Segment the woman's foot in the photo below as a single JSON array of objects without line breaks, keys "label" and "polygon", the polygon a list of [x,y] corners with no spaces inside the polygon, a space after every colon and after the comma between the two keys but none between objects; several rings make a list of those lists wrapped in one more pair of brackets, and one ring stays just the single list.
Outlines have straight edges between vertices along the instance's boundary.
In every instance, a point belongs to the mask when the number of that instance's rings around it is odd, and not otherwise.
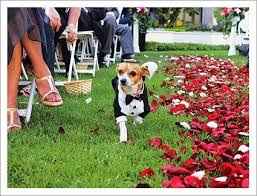
[{"label": "woman's foot", "polygon": [[17,108],[8,108],[7,113],[7,122],[8,122],[7,126],[8,132],[10,132],[21,129],[22,127],[21,122],[19,117]]},{"label": "woman's foot", "polygon": [[36,79],[36,83],[39,94],[41,98],[41,102],[45,105],[50,106],[59,106],[63,104],[63,101],[57,89],[54,84],[54,81],[51,75],[49,75],[44,77]]}]

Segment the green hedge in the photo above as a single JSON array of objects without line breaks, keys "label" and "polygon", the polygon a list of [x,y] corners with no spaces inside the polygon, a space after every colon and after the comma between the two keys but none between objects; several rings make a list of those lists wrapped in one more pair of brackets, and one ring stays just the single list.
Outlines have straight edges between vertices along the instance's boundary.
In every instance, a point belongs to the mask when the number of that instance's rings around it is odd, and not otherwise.
[{"label": "green hedge", "polygon": [[203,50],[201,51],[208,50],[228,50],[229,46],[225,45],[215,45],[199,44],[181,43],[165,43],[151,42],[147,42],[146,45],[146,50],[149,51],[174,51],[178,50],[182,51],[195,50]]}]

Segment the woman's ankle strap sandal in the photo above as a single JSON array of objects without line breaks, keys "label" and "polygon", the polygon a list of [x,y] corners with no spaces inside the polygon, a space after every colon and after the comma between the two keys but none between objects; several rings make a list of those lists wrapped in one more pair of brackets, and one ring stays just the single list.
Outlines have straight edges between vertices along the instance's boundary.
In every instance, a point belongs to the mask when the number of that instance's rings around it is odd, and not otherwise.
[{"label": "woman's ankle strap sandal", "polygon": [[8,122],[7,126],[8,132],[10,132],[21,129],[22,127],[20,119],[18,113],[18,109],[16,108],[8,108],[7,111],[7,122]]},{"label": "woman's ankle strap sandal", "polygon": [[[63,101],[57,89],[54,85],[54,81],[51,75],[43,77],[42,78],[36,79],[37,88],[39,92],[41,99],[41,103],[48,106],[59,106],[63,104]],[[43,90],[43,88],[42,88],[44,85],[48,87],[48,90]],[[53,95],[55,96],[50,96]],[[44,83],[46,84],[43,84]]]}]

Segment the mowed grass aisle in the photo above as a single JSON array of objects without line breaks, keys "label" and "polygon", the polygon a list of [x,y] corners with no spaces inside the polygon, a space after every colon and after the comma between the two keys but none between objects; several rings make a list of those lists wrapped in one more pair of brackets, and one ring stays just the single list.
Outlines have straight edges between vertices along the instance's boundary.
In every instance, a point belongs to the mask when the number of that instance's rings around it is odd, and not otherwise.
[{"label": "mowed grass aisle", "polygon": [[[8,186],[17,188],[20,187],[30,187],[41,188],[54,187],[58,188],[71,187],[99,188],[103,187],[114,188],[124,188],[135,187],[138,182],[138,172],[144,168],[150,167],[157,171],[156,175],[150,179],[149,184],[153,187],[160,187],[163,174],[161,173],[160,167],[165,161],[160,159],[161,153],[149,147],[148,140],[152,137],[159,136],[174,148],[179,149],[181,145],[190,147],[192,142],[188,139],[184,139],[184,144],[178,144],[177,141],[181,140],[175,122],[190,118],[186,116],[174,116],[169,114],[166,109],[161,107],[157,112],[148,115],[143,125],[134,126],[130,120],[128,125],[130,143],[126,145],[118,143],[119,135],[113,115],[113,109],[112,104],[114,94],[111,85],[111,80],[115,75],[115,64],[109,68],[104,68],[97,72],[96,76],[93,80],[92,93],[86,96],[74,96],[67,94],[62,88],[60,91],[64,100],[64,105],[57,108],[50,108],[37,104],[34,105],[31,122],[20,132],[9,134],[8,139]],[[164,65],[168,62],[165,60],[166,56],[187,55],[207,55],[217,57],[227,58],[227,51],[172,51],[168,52],[144,52],[137,56],[142,63],[148,61],[159,61],[159,72],[150,80],[146,81],[148,88],[157,94],[172,93],[172,89],[161,88],[161,83],[166,77],[161,70]],[[232,58],[237,65],[241,65],[247,61],[244,57],[238,55]],[[178,149],[177,153],[182,157],[178,162],[182,162],[191,156],[191,151],[181,154]],[[92,97],[92,102],[87,104],[86,99]],[[91,77],[80,75],[81,79]],[[61,76],[57,76],[58,79],[65,79]]]}]

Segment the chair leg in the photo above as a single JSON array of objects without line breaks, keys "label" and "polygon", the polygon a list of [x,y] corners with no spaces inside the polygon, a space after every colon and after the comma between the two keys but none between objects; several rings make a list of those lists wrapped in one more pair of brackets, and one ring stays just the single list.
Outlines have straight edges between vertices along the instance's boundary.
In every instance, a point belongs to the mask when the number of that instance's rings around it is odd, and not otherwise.
[{"label": "chair leg", "polygon": [[75,40],[72,44],[71,49],[71,55],[69,68],[68,77],[68,81],[71,81],[72,75],[72,70],[74,69],[75,78],[78,80],[78,78],[79,80],[78,75],[75,63],[74,55],[75,55],[76,42]]},{"label": "chair leg", "polygon": [[57,67],[58,70],[62,69],[60,67],[60,62],[59,64],[57,53],[55,51],[55,59]]},{"label": "chair leg", "polygon": [[114,47],[113,61],[114,64],[116,62],[117,50],[118,40],[118,36],[115,36]]},{"label": "chair leg", "polygon": [[97,54],[98,50],[98,40],[96,40],[94,46],[95,44],[94,51],[94,57],[93,72],[93,77],[95,77],[95,74],[96,70],[99,70],[99,67]]},{"label": "chair leg", "polygon": [[34,78],[31,85],[31,90],[29,98],[28,105],[26,111],[25,122],[26,124],[29,123],[29,122],[31,118],[33,103],[34,97],[36,93],[36,83]]},{"label": "chair leg", "polygon": [[28,76],[24,67],[23,63],[21,63],[21,67],[23,75],[25,78],[25,80],[28,80]]},{"label": "chair leg", "polygon": [[74,60],[73,67],[74,73],[76,80],[79,80],[77,68],[76,70],[76,64]]},{"label": "chair leg", "polygon": [[106,67],[108,68],[110,66],[111,56],[109,53],[108,55],[106,55],[107,62],[106,63]]},{"label": "chair leg", "polygon": [[81,53],[80,62],[82,63],[84,58],[85,58],[87,54],[86,53],[86,49],[85,40],[81,40],[82,46],[81,45],[82,50],[81,48]]},{"label": "chair leg", "polygon": [[98,50],[99,42],[97,39],[95,42],[95,60],[96,66],[96,70],[99,70],[100,69],[98,59],[98,55],[97,57]]}]

